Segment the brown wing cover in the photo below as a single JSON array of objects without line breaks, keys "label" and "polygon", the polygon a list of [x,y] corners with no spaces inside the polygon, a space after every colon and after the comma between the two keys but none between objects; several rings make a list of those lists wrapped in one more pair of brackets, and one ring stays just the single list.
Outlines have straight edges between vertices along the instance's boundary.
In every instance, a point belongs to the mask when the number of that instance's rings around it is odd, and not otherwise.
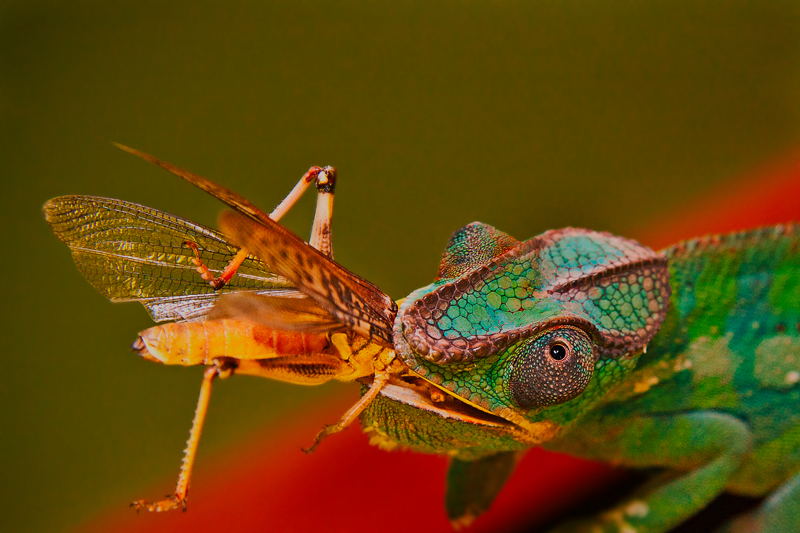
[{"label": "brown wing cover", "polygon": [[393,300],[374,285],[352,273],[327,257],[275,222],[269,219],[257,222],[232,212],[225,212],[220,217],[220,228],[235,242],[251,251],[270,266],[349,328],[360,334],[379,341],[386,346],[392,346],[392,327],[397,308]]}]

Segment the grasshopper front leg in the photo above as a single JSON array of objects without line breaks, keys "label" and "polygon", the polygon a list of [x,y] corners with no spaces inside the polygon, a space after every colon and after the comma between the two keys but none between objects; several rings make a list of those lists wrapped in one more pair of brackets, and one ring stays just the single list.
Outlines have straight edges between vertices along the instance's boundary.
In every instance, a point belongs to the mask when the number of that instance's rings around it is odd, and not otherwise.
[{"label": "grasshopper front leg", "polygon": [[614,508],[586,521],[568,523],[556,529],[558,533],[585,531],[596,533],[659,533],[668,531],[700,510],[721,493],[751,451],[752,437],[750,428],[742,421],[730,415],[709,411],[699,411],[693,413],[645,417],[621,420],[611,431],[595,429],[593,434],[590,423],[581,429],[581,437],[577,446],[560,447],[556,441],[549,448],[582,456],[634,467],[667,467],[677,471],[654,479]]},{"label": "grasshopper front leg", "polygon": [[[331,224],[334,193],[336,182],[336,168],[329,166],[322,167],[314,166],[305,173],[291,191],[269,215],[269,218],[277,222],[290,210],[313,182],[318,192],[317,204],[309,244],[327,256],[333,258],[331,234]],[[202,188],[210,187],[215,197],[219,198],[239,196],[189,171],[130,147],[117,143],[112,143],[118,148],[154,164]],[[241,265],[249,255],[249,251],[243,246],[231,260],[219,276],[215,276],[200,258],[200,250],[194,242],[186,241],[185,245],[193,250],[195,254],[194,263],[198,272],[215,290],[219,290],[232,279]],[[250,208],[258,210],[254,205],[248,203]],[[206,186],[201,186],[199,182],[203,182]]]},{"label": "grasshopper front leg", "polygon": [[[291,209],[307,189],[313,181],[318,191],[316,209],[309,244],[319,250],[332,259],[333,255],[331,233],[331,226],[336,172],[333,167],[320,167],[316,166],[310,168],[300,179],[293,189],[284,199],[268,216],[277,222]],[[194,263],[198,272],[215,290],[221,289],[232,279],[238,269],[251,253],[243,246],[231,260],[219,276],[215,276],[202,261],[200,251],[195,243],[188,241],[183,244],[193,249],[195,254]]]}]

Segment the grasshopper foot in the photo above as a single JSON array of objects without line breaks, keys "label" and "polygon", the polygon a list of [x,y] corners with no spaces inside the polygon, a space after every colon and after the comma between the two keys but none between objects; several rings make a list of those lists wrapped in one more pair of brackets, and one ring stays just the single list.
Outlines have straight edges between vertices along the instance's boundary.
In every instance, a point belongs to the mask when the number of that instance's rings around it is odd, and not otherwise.
[{"label": "grasshopper foot", "polygon": [[140,510],[144,509],[150,512],[159,512],[168,511],[180,508],[185,512],[187,507],[186,500],[185,498],[181,498],[176,495],[167,495],[163,500],[152,502],[145,500],[138,500],[131,503],[130,507],[136,508],[137,514]]},{"label": "grasshopper foot", "polygon": [[339,423],[325,426],[316,436],[314,441],[310,447],[301,449],[307,454],[311,454],[324,439],[330,435],[337,433],[345,429],[345,427],[341,422]]}]

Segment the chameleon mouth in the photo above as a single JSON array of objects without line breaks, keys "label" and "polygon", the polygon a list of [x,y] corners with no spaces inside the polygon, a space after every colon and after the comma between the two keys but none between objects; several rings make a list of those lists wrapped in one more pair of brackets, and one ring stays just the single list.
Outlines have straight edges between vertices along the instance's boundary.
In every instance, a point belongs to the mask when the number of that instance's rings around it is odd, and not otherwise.
[{"label": "chameleon mouth", "polygon": [[424,380],[414,377],[406,377],[401,379],[393,380],[386,384],[381,391],[381,395],[393,400],[437,415],[443,418],[503,431],[524,431],[523,429],[509,421],[497,416],[478,409],[461,400],[457,397],[435,388]]}]

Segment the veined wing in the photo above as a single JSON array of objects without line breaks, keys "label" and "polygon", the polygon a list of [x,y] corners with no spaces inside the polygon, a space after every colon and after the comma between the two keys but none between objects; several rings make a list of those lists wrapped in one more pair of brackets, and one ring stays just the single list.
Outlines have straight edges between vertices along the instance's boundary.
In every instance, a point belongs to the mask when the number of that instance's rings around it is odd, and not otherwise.
[{"label": "veined wing", "polygon": [[201,259],[212,273],[219,274],[239,249],[219,232],[176,216],[130,202],[93,196],[62,196],[48,201],[43,208],[46,219],[57,236],[69,246],[78,269],[97,290],[113,301],[141,301],[156,322],[171,320],[189,320],[205,316],[222,293],[240,291],[249,291],[269,295],[303,297],[288,280],[272,273],[262,261],[251,256],[246,259],[235,276],[223,289],[216,291],[198,273],[193,262],[196,252],[183,244],[189,240],[197,246]]},{"label": "veined wing", "polygon": [[290,281],[299,289],[346,326],[363,335],[380,341],[387,346],[392,346],[392,327],[397,308],[396,303],[376,286],[352,273],[327,257],[273,220],[264,212],[240,195],[207,179],[145,153],[118,143],[113,143],[119,148],[159,166],[200,188],[229,206],[241,214],[225,213],[220,221],[221,228],[241,246],[253,252],[255,256],[269,264],[273,270]]},{"label": "veined wing", "polygon": [[397,308],[393,300],[374,285],[349,271],[303,241],[291,232],[270,219],[257,221],[233,212],[224,212],[220,218],[220,229],[236,243],[248,249],[257,257],[269,263],[274,270],[289,280],[300,290],[347,327],[360,334],[378,341],[387,346],[392,346],[392,327]]}]

